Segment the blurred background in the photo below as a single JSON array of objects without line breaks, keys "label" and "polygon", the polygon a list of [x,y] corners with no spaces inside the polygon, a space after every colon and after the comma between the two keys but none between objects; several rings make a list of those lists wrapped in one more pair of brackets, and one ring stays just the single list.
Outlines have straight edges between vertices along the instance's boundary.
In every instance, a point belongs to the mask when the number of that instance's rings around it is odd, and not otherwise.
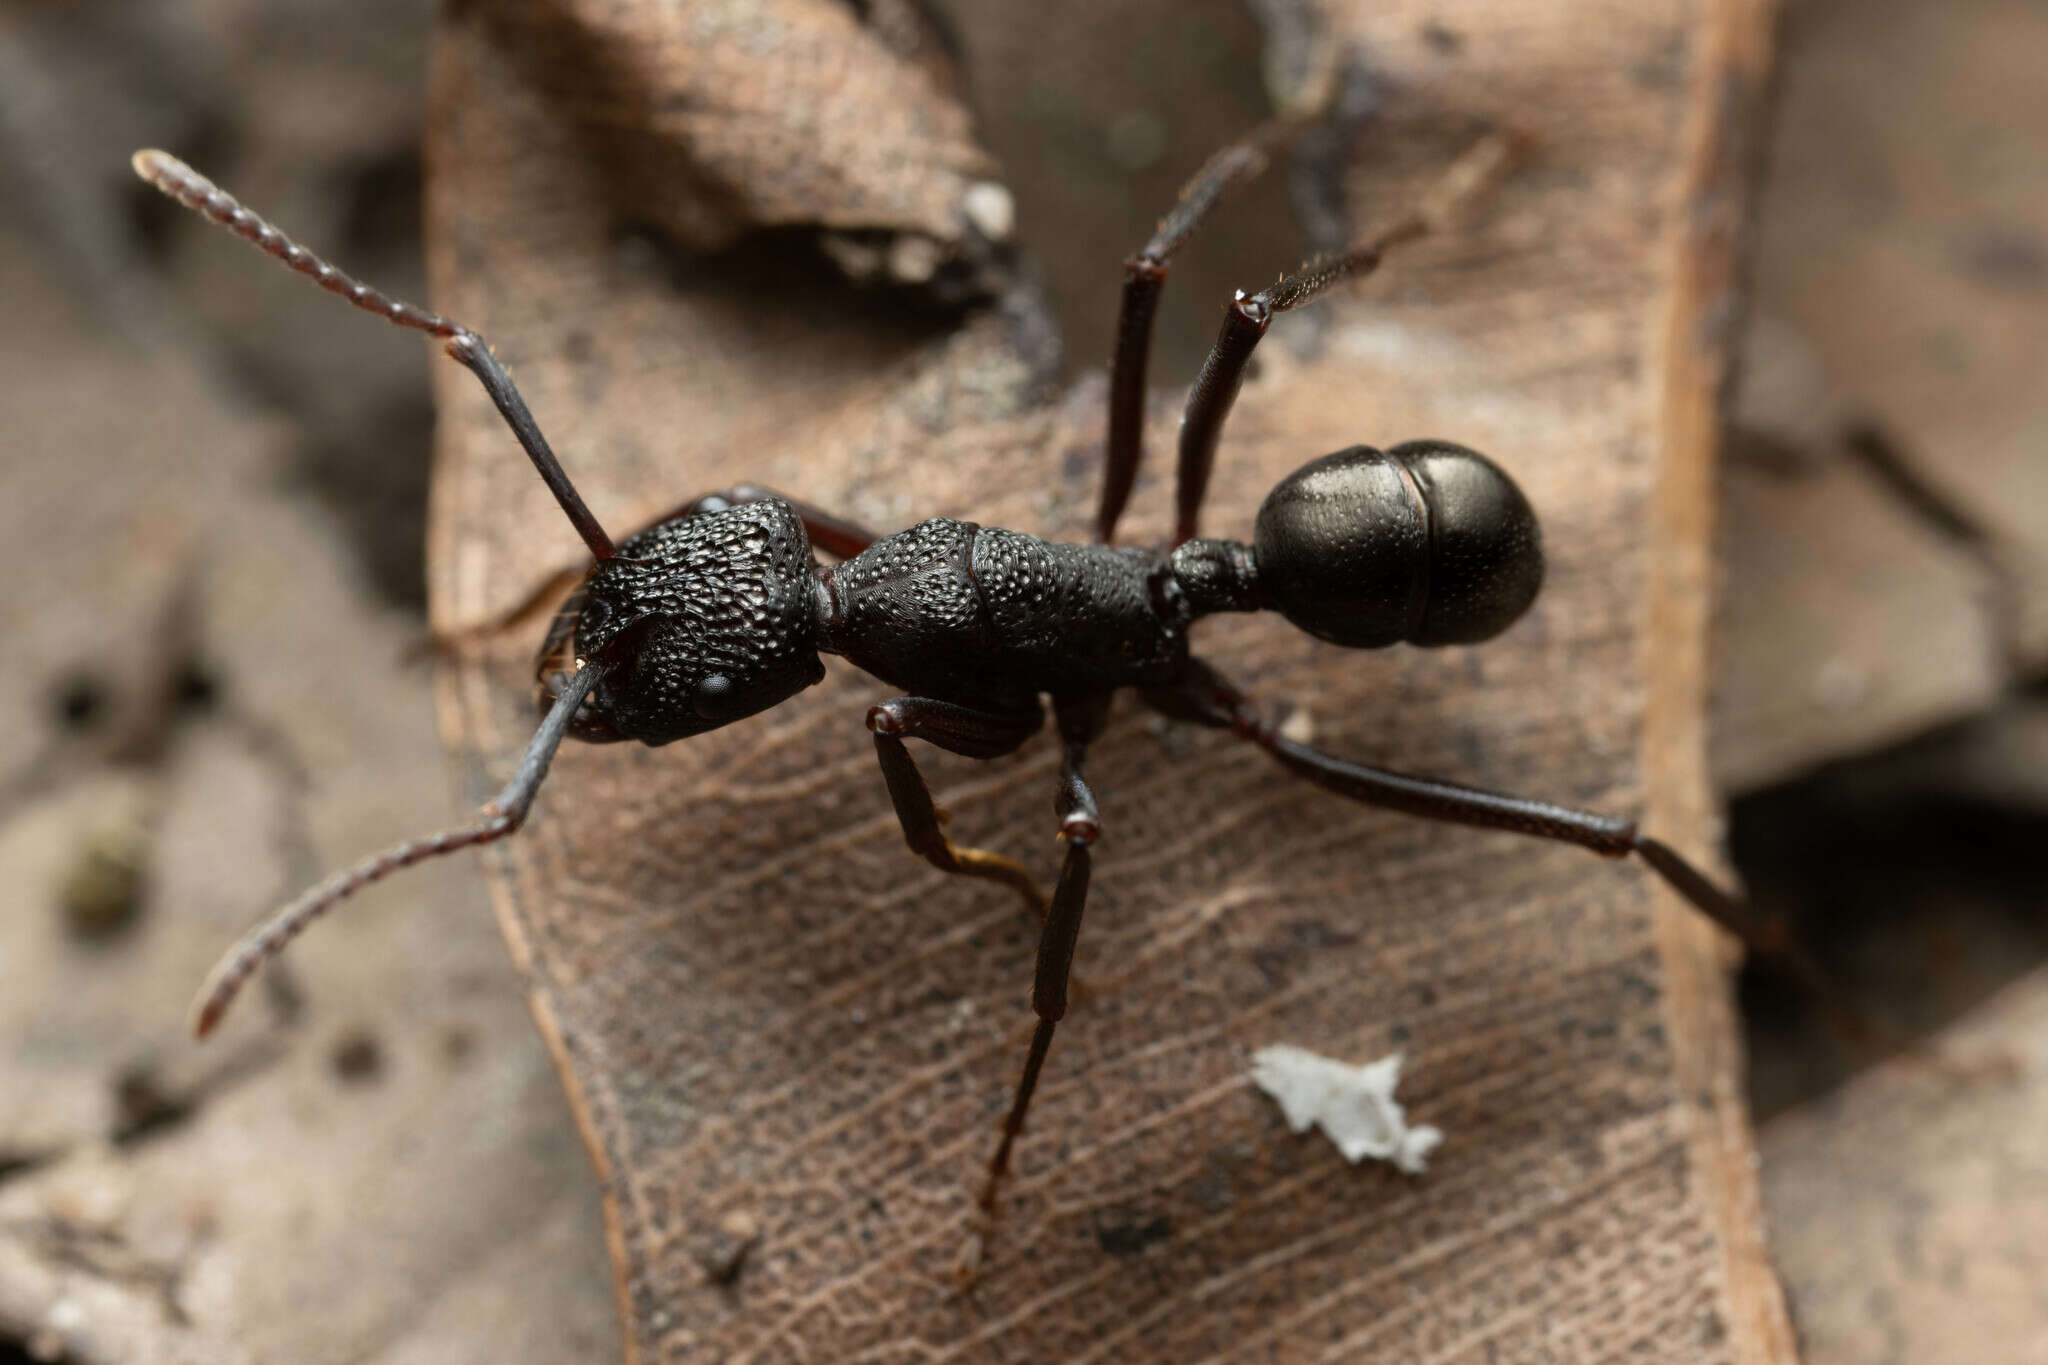
[{"label": "blurred background", "polygon": [[[425,634],[422,556],[432,419],[423,349],[212,237],[132,179],[131,149],[170,147],[351,270],[401,296],[421,298],[419,149],[429,15],[400,0],[0,0],[0,566],[0,631],[16,664],[0,727],[0,1363],[63,1358],[62,1306],[86,1314],[76,1270],[159,1296],[174,1329],[238,1282],[181,1218],[291,1133],[276,1107],[369,1130],[362,1168],[309,1195],[279,1238],[417,1216],[418,1200],[448,1200],[418,1264],[280,1266],[276,1303],[379,1282],[346,1325],[383,1360],[475,1355],[477,1321],[495,1323],[505,1359],[599,1359],[617,1351],[608,1271],[582,1153],[469,868],[434,868],[432,922],[373,926],[354,949],[365,983],[407,971],[461,983],[421,1030],[371,1016],[314,1019],[311,1044],[253,1041],[197,1057],[174,1027],[211,954],[266,904],[342,854],[444,816],[453,792],[434,737],[431,674],[406,658]],[[1785,0],[1774,125],[1758,184],[1742,372],[1728,403],[1712,756],[1735,865],[1762,907],[1791,921],[1873,1016],[1990,1059],[2048,1036],[2048,160],[2048,11],[2031,0]],[[1758,970],[1743,978],[1751,1088],[1775,1247],[1814,1361],[2048,1358],[2048,1095],[2019,1082],[1959,1092],[1842,1051],[1797,993]],[[1269,115],[1271,73],[1315,40],[1312,10],[1272,0],[1010,6],[950,0],[931,6],[1015,203],[1018,235],[1062,326],[1070,374],[1107,356],[1119,266],[1203,155]],[[1178,265],[1161,317],[1155,384],[1184,385],[1199,362],[1217,302],[1328,238],[1323,209],[1279,180],[1226,206]],[[547,1191],[514,1217],[447,1193],[484,1183]],[[251,1358],[295,1338],[250,1321]],[[1044,50],[1098,54],[1086,64],[1030,60]],[[293,1017],[288,971],[270,1003]],[[138,1339],[132,1359],[178,1358]],[[1430,35],[1452,61],[1460,34]]]}]

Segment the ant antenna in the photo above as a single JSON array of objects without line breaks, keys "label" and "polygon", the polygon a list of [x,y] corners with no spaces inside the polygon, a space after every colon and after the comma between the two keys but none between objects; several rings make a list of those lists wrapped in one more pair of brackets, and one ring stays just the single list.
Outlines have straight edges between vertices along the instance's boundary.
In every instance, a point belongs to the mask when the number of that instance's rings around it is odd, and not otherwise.
[{"label": "ant antenna", "polygon": [[615,544],[586,506],[553,453],[510,376],[480,336],[460,324],[384,294],[346,274],[301,245],[174,156],[160,150],[144,149],[133,154],[130,165],[143,181],[180,204],[220,226],[357,307],[404,328],[420,331],[443,341],[445,352],[477,376],[560,506],[597,560],[615,558]]},{"label": "ant antenna", "polygon": [[191,1026],[196,1037],[203,1039],[213,1030],[248,979],[314,921],[364,887],[400,869],[459,849],[493,843],[520,829],[553,758],[567,734],[574,715],[604,670],[587,664],[571,676],[530,741],[511,780],[482,810],[477,822],[396,845],[316,885],[260,923],[226,953],[209,974],[194,1003]]}]

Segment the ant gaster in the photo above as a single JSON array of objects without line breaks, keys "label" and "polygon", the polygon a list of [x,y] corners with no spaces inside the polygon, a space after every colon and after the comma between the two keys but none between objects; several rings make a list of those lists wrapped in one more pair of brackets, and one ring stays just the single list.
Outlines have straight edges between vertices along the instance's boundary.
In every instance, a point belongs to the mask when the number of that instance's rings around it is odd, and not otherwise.
[{"label": "ant gaster", "polygon": [[[195,1005],[195,1032],[208,1033],[252,972],[327,909],[395,869],[516,832],[563,738],[668,744],[770,709],[825,676],[820,654],[837,654],[903,692],[866,714],[886,784],[909,847],[944,871],[1007,883],[1044,917],[1032,996],[1037,1028],[978,1201],[990,1216],[1066,999],[1100,820],[1083,765],[1116,690],[1133,687],[1147,705],[1176,720],[1232,731],[1310,782],[1357,801],[1428,818],[1574,843],[1608,857],[1638,856],[1695,908],[1814,979],[1803,958],[1664,843],[1638,834],[1632,821],[1360,765],[1290,739],[1216,670],[1190,652],[1189,627],[1210,613],[1276,611],[1318,639],[1353,648],[1471,644],[1499,635],[1528,609],[1544,575],[1536,516],[1511,478],[1481,454],[1442,440],[1346,449],[1311,462],[1278,484],[1258,511],[1252,543],[1196,537],[1197,518],[1218,438],[1252,352],[1275,316],[1376,267],[1386,249],[1438,228],[1451,207],[1498,174],[1512,152],[1509,138],[1489,135],[1458,160],[1419,206],[1359,248],[1314,261],[1255,295],[1238,294],[1190,395],[1180,436],[1176,541],[1170,552],[1109,545],[1140,463],[1146,363],[1155,306],[1172,256],[1220,196],[1262,170],[1277,134],[1266,132],[1226,148],[1197,173],[1149,243],[1127,261],[1110,387],[1107,457],[1094,545],[1065,544],[941,517],[883,537],[798,502],[747,486],[699,499],[615,546],[563,472],[508,374],[475,332],[358,283],[300,246],[165,152],[137,152],[133,165],[143,180],[363,309],[432,336],[478,377],[596,561],[556,617],[538,658],[543,718],[511,780],[473,824],[398,845],[314,887],[253,930],[217,966]],[[1056,803],[1064,865],[1049,903],[1021,863],[949,842],[907,739],[978,759],[1014,752],[1043,725],[1042,697],[1050,697],[1063,754]]]}]

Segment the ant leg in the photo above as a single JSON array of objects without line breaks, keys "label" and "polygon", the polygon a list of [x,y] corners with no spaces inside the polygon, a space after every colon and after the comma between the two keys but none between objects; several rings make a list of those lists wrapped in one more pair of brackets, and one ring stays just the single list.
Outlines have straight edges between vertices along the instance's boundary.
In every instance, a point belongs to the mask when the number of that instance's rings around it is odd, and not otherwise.
[{"label": "ant leg", "polygon": [[1248,360],[1276,314],[1303,306],[1346,278],[1361,278],[1376,269],[1389,249],[1440,230],[1458,205],[1488,185],[1507,168],[1517,147],[1507,134],[1490,133],[1461,155],[1426,196],[1386,227],[1347,252],[1317,257],[1257,294],[1238,292],[1226,312],[1223,325],[1191,390],[1180,433],[1176,496],[1176,545],[1194,538],[1222,427],[1240,389]]},{"label": "ant leg", "polygon": [[707,494],[672,515],[695,514],[777,498],[790,505],[800,519],[813,545],[842,560],[855,557],[880,538],[876,533],[856,523],[824,511],[813,505],[756,485],[741,484],[717,493]]},{"label": "ant leg", "polygon": [[1776,921],[1759,915],[1745,902],[1716,886],[1705,874],[1662,841],[1639,834],[1634,821],[1363,765],[1342,759],[1281,736],[1243,693],[1201,660],[1192,660],[1187,675],[1176,687],[1145,692],[1146,704],[1173,718],[1227,730],[1263,748],[1284,767],[1326,789],[1363,803],[1433,820],[1506,831],[1579,845],[1607,857],[1637,856],[1689,904],[1761,956],[1781,965],[1824,1007],[1844,1034],[1864,1045],[1879,1043],[1881,1031],[1843,1004],[1825,974]]},{"label": "ant leg", "polygon": [[1097,520],[1097,540],[1109,544],[1128,499],[1143,455],[1142,434],[1149,354],[1157,303],[1168,273],[1168,262],[1223,195],[1259,176],[1269,164],[1271,150],[1293,127],[1288,120],[1278,120],[1215,153],[1186,184],[1146,245],[1126,259],[1110,383],[1105,467]]},{"label": "ant leg", "polygon": [[1072,964],[1085,905],[1092,866],[1092,845],[1100,834],[1099,808],[1082,772],[1086,749],[1107,718],[1107,695],[1070,702],[1055,701],[1063,743],[1062,771],[1054,808],[1060,819],[1059,838],[1067,846],[1062,872],[1043,925],[1036,960],[1032,1005],[1037,1021],[1023,1070],[977,1202],[982,1220],[957,1271],[963,1280],[973,1279],[988,1225],[994,1220],[1001,1185],[1008,1175],[1011,1153],[1024,1124],[1056,1027],[1066,1012]]},{"label": "ant leg", "polygon": [[908,847],[942,871],[1000,882],[1016,890],[1034,915],[1045,915],[1047,903],[1028,870],[1015,860],[982,849],[956,846],[947,839],[927,784],[903,740],[913,737],[971,758],[991,758],[1012,752],[1041,727],[1043,717],[1035,700],[1012,712],[983,711],[934,699],[899,697],[871,707],[866,722],[873,735],[879,762]]}]

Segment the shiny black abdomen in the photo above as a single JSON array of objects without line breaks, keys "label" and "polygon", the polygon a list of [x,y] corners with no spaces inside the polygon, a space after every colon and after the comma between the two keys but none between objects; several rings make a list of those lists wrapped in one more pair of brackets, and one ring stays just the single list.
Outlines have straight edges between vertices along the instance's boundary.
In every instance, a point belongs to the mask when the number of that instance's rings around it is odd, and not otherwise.
[{"label": "shiny black abdomen", "polygon": [[1185,662],[1187,616],[1164,556],[1141,550],[1056,543],[1009,531],[939,517],[884,538],[826,575],[830,614],[818,644],[913,695],[960,701],[1011,699],[1045,693],[1076,696],[1172,681]]}]

